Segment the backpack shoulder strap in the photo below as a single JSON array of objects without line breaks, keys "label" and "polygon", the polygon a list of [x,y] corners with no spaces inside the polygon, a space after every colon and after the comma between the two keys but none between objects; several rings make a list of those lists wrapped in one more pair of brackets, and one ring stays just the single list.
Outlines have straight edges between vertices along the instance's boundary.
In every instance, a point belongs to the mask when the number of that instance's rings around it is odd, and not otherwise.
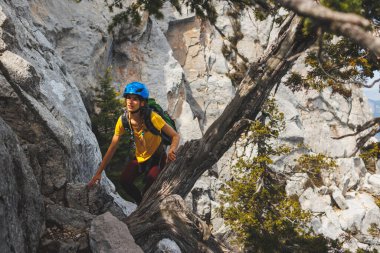
[{"label": "backpack shoulder strap", "polygon": [[155,135],[159,135],[161,134],[159,130],[154,126],[151,120],[151,115],[153,110],[151,108],[147,107],[144,111],[144,116],[143,114],[144,120],[144,122],[148,130]]}]

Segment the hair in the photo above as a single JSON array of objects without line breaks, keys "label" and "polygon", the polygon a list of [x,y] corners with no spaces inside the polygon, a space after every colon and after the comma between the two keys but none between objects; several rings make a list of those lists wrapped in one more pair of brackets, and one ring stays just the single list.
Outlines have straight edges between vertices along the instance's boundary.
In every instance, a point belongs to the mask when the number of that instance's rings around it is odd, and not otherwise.
[{"label": "hair", "polygon": [[123,96],[126,100],[128,95],[132,95],[137,96],[140,101],[144,101],[147,102],[147,99],[144,99],[141,95],[135,94],[127,94]]}]

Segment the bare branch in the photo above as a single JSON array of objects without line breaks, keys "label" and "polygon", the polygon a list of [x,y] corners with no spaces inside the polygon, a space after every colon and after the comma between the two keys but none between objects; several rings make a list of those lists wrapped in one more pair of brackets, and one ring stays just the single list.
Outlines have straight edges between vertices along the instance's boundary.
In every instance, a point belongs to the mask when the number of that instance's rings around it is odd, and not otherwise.
[{"label": "bare branch", "polygon": [[363,84],[363,87],[368,88],[372,88],[376,83],[380,82],[380,78],[375,80],[370,84],[368,85]]},{"label": "bare branch", "polygon": [[337,137],[332,137],[332,139],[341,139],[346,137],[355,136],[377,125],[377,127],[372,129],[366,134],[362,136],[357,139],[356,149],[354,151],[351,155],[352,156],[356,154],[367,142],[370,138],[380,132],[380,117],[378,117],[368,121],[362,125],[358,126],[356,132]]},{"label": "bare branch", "polygon": [[355,132],[353,133],[344,135],[336,137],[330,137],[333,139],[343,139],[343,138],[355,136],[361,132]]},{"label": "bare branch", "polygon": [[375,126],[376,124],[380,126],[380,117],[378,117],[366,122],[362,125],[359,125],[357,128],[356,132],[337,137],[332,137],[332,139],[340,139],[351,136],[354,136],[370,128]]},{"label": "bare branch", "polygon": [[356,154],[360,149],[361,148],[365,145],[370,138],[375,135],[380,131],[380,130],[379,126],[378,128],[374,128],[367,134],[361,137],[357,140],[356,148],[354,152],[350,155],[352,156]]}]

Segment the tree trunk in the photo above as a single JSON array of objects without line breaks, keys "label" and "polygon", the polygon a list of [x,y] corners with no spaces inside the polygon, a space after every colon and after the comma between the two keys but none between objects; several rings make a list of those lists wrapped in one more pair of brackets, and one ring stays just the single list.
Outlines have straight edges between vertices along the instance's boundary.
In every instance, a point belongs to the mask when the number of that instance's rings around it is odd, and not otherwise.
[{"label": "tree trunk", "polygon": [[199,177],[209,168],[218,161],[256,117],[259,113],[263,104],[273,88],[290,69],[295,60],[316,40],[311,37],[303,37],[301,31],[302,19],[290,13],[279,32],[278,39],[260,59],[251,65],[245,77],[241,83],[234,97],[222,114],[208,129],[203,138],[185,143],[178,151],[177,160],[168,165],[145,195],[143,200],[137,210],[128,217],[126,221],[130,230],[136,241],[146,252],[152,252],[156,243],[163,238],[170,238],[178,244],[183,252],[225,252],[224,246],[218,244],[213,237],[209,235],[205,225],[181,204],[177,196],[170,196],[176,194],[183,198],[188,194]]}]

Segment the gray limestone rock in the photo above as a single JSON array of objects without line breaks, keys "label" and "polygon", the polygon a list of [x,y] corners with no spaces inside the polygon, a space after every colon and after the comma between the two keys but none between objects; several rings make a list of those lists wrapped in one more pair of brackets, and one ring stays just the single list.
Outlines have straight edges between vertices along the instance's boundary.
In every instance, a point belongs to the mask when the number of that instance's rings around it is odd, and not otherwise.
[{"label": "gray limestone rock", "polygon": [[91,222],[96,216],[84,211],[64,207],[54,204],[47,204],[46,213],[46,229],[44,232],[40,241],[39,252],[69,252],[88,251],[89,247],[88,238],[88,233]]},{"label": "gray limestone rock", "polygon": [[79,248],[79,244],[76,242],[70,239],[65,241],[46,240],[42,241],[39,250],[41,252],[46,252],[65,253],[74,253],[78,252]]},{"label": "gray limestone rock", "polygon": [[59,205],[47,205],[46,210],[46,222],[51,223],[60,227],[67,228],[65,227],[79,229],[85,230],[84,229],[88,228],[91,222],[95,217],[95,216],[87,212],[75,209],[70,208],[66,208]]},{"label": "gray limestone rock", "polygon": [[211,198],[210,183],[210,177],[208,177],[202,176],[200,180],[198,180],[186,200],[187,204],[190,208],[190,210],[192,210],[203,220],[209,223],[210,223],[211,215],[211,202],[212,196]]},{"label": "gray limestone rock", "polygon": [[13,53],[9,51],[6,51],[1,54],[0,59],[0,68],[4,75],[6,75],[13,83],[17,85],[26,92],[34,97],[38,96],[40,92],[40,78],[37,73],[34,67],[27,61],[18,55]]},{"label": "gray limestone rock", "polygon": [[361,223],[364,217],[365,217],[366,211],[365,207],[361,205],[361,204],[356,197],[352,199],[347,199],[347,201],[348,209],[342,211],[339,216],[339,220],[341,228],[345,231],[350,232],[356,233],[360,231],[361,227]]},{"label": "gray limestone rock", "polygon": [[344,197],[341,190],[336,187],[335,186],[332,190],[332,197],[335,202],[341,210],[349,209],[348,208],[348,206]]},{"label": "gray limestone rock", "polygon": [[43,228],[44,218],[44,210],[42,197],[40,189],[28,160],[24,153],[23,149],[19,140],[16,135],[0,116],[0,212],[0,252],[35,252],[38,245],[39,236]]},{"label": "gray limestone rock", "polygon": [[134,240],[129,231],[127,225],[122,222],[115,217],[111,213],[107,212],[106,213],[97,217],[93,220],[91,224],[90,235],[90,244],[92,252],[97,253],[144,253],[139,246],[135,244]]},{"label": "gray limestone rock", "polygon": [[305,189],[304,187],[308,179],[308,177],[306,173],[295,173],[295,174],[291,176],[287,182],[285,189],[288,196],[292,196],[295,195],[299,196],[303,193]]},{"label": "gray limestone rock", "polygon": [[160,240],[157,245],[157,249],[153,252],[158,253],[181,253],[181,251],[177,244],[173,241],[165,238],[165,239]]},{"label": "gray limestone rock", "polygon": [[89,212],[88,194],[88,190],[85,183],[75,183],[77,184],[72,183],[68,183],[66,186],[66,201],[69,208],[71,208],[84,211]]},{"label": "gray limestone rock", "polygon": [[374,175],[370,175],[368,178],[368,185],[369,183],[373,187],[376,192],[380,193],[380,175],[376,174]]},{"label": "gray limestone rock", "polygon": [[311,222],[311,225],[315,232],[319,233],[317,234],[322,234],[328,238],[335,240],[337,239],[344,234],[344,231],[341,229],[339,221],[339,216],[333,211],[332,207],[327,207],[325,210],[325,216],[319,217],[314,217]]},{"label": "gray limestone rock", "polygon": [[[93,92],[91,89],[96,87],[98,76],[102,74],[109,63],[112,52],[112,48],[113,42],[112,37],[107,31],[107,27],[112,15],[104,5],[104,1],[100,0],[75,2],[77,1],[60,1],[34,0],[30,2],[30,14],[36,27],[35,34],[40,34],[37,38],[39,45],[44,45],[45,50],[50,48],[50,50],[61,57],[60,69],[64,72],[69,72],[87,104]],[[116,7],[115,14],[119,11]]]},{"label": "gray limestone rock", "polygon": [[367,171],[366,170],[364,163],[362,159],[358,158],[342,158],[335,160],[337,161],[338,169],[334,173],[334,180],[337,186],[343,191],[345,190],[346,192],[351,189],[355,189],[358,188]]},{"label": "gray limestone rock", "polygon": [[2,10],[8,18],[7,22],[13,24],[14,31],[8,26],[3,27],[3,32],[10,33],[14,32],[14,37],[20,49],[11,52],[7,51],[1,57],[1,69],[4,74],[5,82],[1,81],[1,86],[7,91],[3,100],[5,106],[1,108],[0,114],[7,123],[14,129],[16,133],[23,140],[29,158],[36,175],[41,176],[37,179],[41,184],[41,191],[45,194],[60,201],[63,194],[56,191],[62,191],[65,183],[69,181],[80,181],[89,179],[100,160],[100,154],[95,137],[90,128],[90,121],[79,92],[71,76],[67,73],[62,72],[63,63],[61,58],[53,52],[47,42],[43,43],[45,35],[35,27],[31,14],[31,7],[26,1],[18,0],[11,3],[1,3]]},{"label": "gray limestone rock", "polygon": [[300,203],[303,209],[309,210],[314,213],[324,213],[326,209],[327,208],[331,205],[331,201],[330,196],[326,195],[322,195],[322,196],[318,194],[310,187],[309,186],[302,194],[299,198]]}]

